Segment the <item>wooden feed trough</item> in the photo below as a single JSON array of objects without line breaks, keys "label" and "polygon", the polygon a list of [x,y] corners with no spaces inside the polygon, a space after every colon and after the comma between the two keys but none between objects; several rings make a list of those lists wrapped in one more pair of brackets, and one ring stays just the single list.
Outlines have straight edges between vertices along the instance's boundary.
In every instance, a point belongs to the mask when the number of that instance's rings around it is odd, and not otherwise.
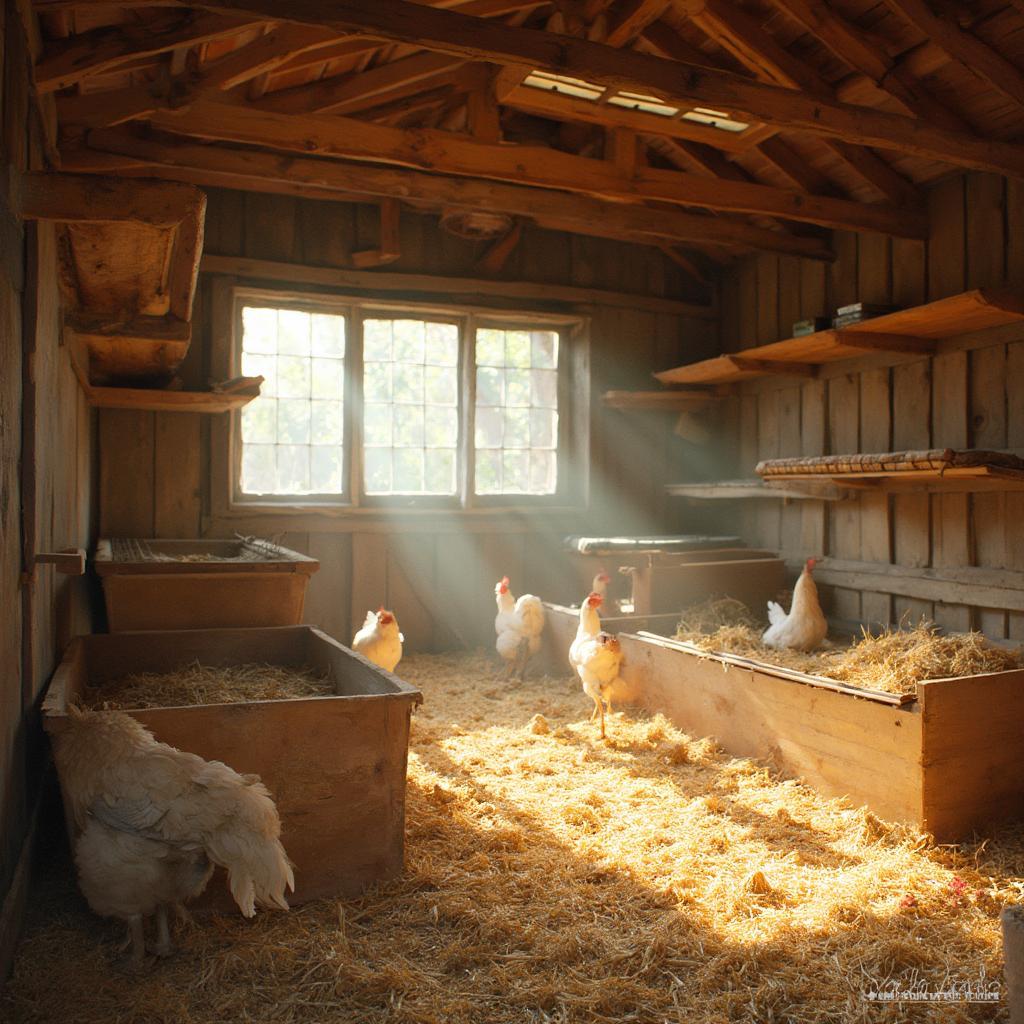
[{"label": "wooden feed trough", "polygon": [[143,540],[127,539],[99,540],[94,563],[103,585],[110,631],[191,629],[298,625],[302,620],[305,596],[310,577],[319,567],[319,561],[272,543],[250,539],[226,540]]},{"label": "wooden feed trough", "polygon": [[[730,754],[762,758],[829,796],[844,796],[889,820],[905,822],[932,833],[939,843],[967,839],[974,833],[1024,816],[1024,669],[918,683],[917,697],[868,690],[731,655],[707,654],[683,642],[648,632],[618,633],[624,656],[622,677],[625,687],[614,698],[663,715],[693,736],[713,736]],[[550,670],[560,671],[576,628],[577,612],[549,605],[545,644]],[[613,632],[639,617],[602,620],[602,626]],[[661,615],[654,631],[670,633],[675,627]]]},{"label": "wooden feed trough", "polygon": [[[88,685],[94,687],[135,672],[173,672],[196,661],[213,667],[258,663],[313,670],[331,676],[337,696],[227,704],[157,708],[127,712],[151,729],[157,739],[210,760],[220,760],[242,773],[257,773],[274,796],[282,822],[282,843],[295,866],[296,892],[289,902],[297,904],[320,898],[356,895],[373,883],[397,877],[403,866],[405,786],[411,710],[422,700],[420,692],[310,626],[263,629],[200,630],[81,636],[73,640],[56,672],[43,705],[45,729],[53,735],[65,726],[67,707]],[[214,879],[207,891],[206,905],[232,906],[222,879]]]}]

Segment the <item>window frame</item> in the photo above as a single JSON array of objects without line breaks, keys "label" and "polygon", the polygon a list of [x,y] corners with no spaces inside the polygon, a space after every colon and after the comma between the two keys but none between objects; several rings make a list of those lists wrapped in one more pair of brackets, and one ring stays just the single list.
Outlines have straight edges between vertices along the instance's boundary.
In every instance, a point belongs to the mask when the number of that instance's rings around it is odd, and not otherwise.
[{"label": "window frame", "polygon": [[[584,315],[450,303],[408,301],[312,290],[246,285],[222,278],[214,283],[212,369],[228,377],[240,374],[243,305],[298,309],[346,316],[344,372],[343,492],[339,495],[252,495],[241,492],[241,413],[236,409],[214,426],[211,465],[214,515],[238,518],[264,513],[343,515],[413,513],[432,513],[579,512],[589,505],[589,319]],[[363,320],[377,318],[434,319],[459,325],[457,487],[455,495],[366,495],[363,491]],[[476,383],[475,350],[477,326],[532,330],[551,329],[559,334],[557,476],[556,492],[548,495],[512,494],[474,494]]]}]

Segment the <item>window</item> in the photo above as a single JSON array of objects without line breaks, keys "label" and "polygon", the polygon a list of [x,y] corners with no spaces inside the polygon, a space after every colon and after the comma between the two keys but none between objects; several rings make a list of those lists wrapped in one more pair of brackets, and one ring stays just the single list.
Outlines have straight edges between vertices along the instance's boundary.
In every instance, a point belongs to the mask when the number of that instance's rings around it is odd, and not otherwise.
[{"label": "window", "polygon": [[[370,302],[240,291],[235,294],[235,372],[265,377],[260,396],[238,413],[230,440],[234,470],[232,493],[242,504],[265,503],[468,507],[528,503],[583,504],[584,459],[569,456],[568,448],[586,434],[572,430],[566,377],[574,365],[564,344],[571,333],[580,334],[581,322],[572,318],[410,307],[397,309]],[[574,346],[576,369],[585,371],[585,345]],[[576,412],[585,416],[585,400]]]}]

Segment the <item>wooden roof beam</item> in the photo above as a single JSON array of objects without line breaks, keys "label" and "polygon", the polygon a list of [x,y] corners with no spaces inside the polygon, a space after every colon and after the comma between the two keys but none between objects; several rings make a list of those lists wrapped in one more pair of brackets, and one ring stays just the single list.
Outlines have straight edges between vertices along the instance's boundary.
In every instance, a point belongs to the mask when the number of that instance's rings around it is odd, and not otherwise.
[{"label": "wooden roof beam", "polygon": [[852,68],[864,74],[878,88],[894,98],[910,112],[940,127],[955,131],[972,131],[969,123],[934,98],[924,85],[877,46],[870,43],[863,33],[822,0],[771,0],[776,7],[801,25],[837,57]]},{"label": "wooden roof beam", "polygon": [[973,34],[960,28],[954,18],[944,13],[936,14],[924,0],[884,0],[890,9],[920,30],[928,39],[969,70],[1019,106],[1024,106],[1024,74],[1004,56]]},{"label": "wooden roof beam", "polygon": [[939,129],[912,118],[831,100],[761,83],[717,69],[661,59],[648,54],[613,48],[587,40],[495,23],[448,10],[438,10],[399,0],[290,0],[285,8],[276,0],[202,0],[206,8],[326,27],[340,33],[357,32],[463,57],[469,60],[523,65],[582,78],[619,89],[658,95],[674,105],[696,103],[730,111],[732,115],[820,135],[841,138],[853,143],[888,149],[949,163],[1024,178],[1024,146]]},{"label": "wooden roof beam", "polygon": [[71,87],[91,76],[109,72],[128,62],[219,39],[239,32],[265,20],[245,17],[186,10],[162,13],[152,20],[94,29],[47,45],[35,68],[36,91],[44,94]]},{"label": "wooden roof beam", "polygon": [[316,115],[283,115],[200,100],[184,109],[158,111],[149,116],[152,125],[175,133],[305,154],[403,165],[437,172],[554,188],[634,202],[661,201],[738,213],[760,214],[844,229],[876,231],[902,237],[926,237],[927,218],[921,209],[863,204],[838,198],[811,196],[753,183],[712,181],[679,172],[641,168],[633,178],[625,177],[603,161],[579,157],[540,147],[485,144],[449,133],[430,130],[405,131],[348,118]]},{"label": "wooden roof beam", "polygon": [[623,47],[632,42],[647,26],[660,19],[674,0],[631,0],[622,14],[609,30],[604,40],[604,44],[615,47]]},{"label": "wooden roof beam", "polygon": [[[64,150],[65,165],[98,174],[122,173],[161,174],[209,186],[310,196],[314,198],[342,200],[367,197],[393,197],[429,205],[488,210],[534,219],[539,224],[582,234],[653,245],[681,243],[710,244],[770,251],[816,259],[833,259],[831,251],[817,239],[784,235],[729,218],[711,218],[670,208],[658,209],[599,200],[560,191],[449,177],[390,167],[355,164],[197,144],[181,140],[138,139],[122,128],[92,132],[88,142],[96,151]],[[110,159],[101,154],[118,154]]]}]

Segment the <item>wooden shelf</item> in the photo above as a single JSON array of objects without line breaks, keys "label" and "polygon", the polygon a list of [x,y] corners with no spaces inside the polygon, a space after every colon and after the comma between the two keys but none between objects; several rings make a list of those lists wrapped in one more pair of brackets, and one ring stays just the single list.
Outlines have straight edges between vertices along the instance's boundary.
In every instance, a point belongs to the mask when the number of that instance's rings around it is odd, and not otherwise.
[{"label": "wooden shelf", "polygon": [[681,411],[698,407],[721,400],[725,395],[711,391],[701,390],[626,391],[622,390],[606,391],[602,396],[602,401],[605,407],[625,411]]},{"label": "wooden shelf", "polygon": [[91,405],[100,408],[129,409],[140,411],[217,414],[241,408],[258,396],[263,377],[241,378],[235,389],[228,391],[178,391],[157,389],[85,386],[86,394]]},{"label": "wooden shelf", "polygon": [[979,466],[956,468],[889,472],[881,471],[867,471],[858,473],[826,475],[821,474],[787,476],[772,485],[786,488],[799,487],[805,484],[829,484],[848,491],[892,492],[969,493],[984,491],[1024,490],[1024,471],[998,467]]},{"label": "wooden shelf", "polygon": [[979,289],[864,321],[839,329],[831,329],[747,349],[654,374],[661,383],[698,385],[727,384],[770,375],[815,376],[821,364],[860,357],[870,352],[905,352],[930,354],[939,340],[1024,320],[1024,300],[1009,291]]},{"label": "wooden shelf", "polygon": [[768,484],[758,479],[738,479],[733,480],[693,483],[667,484],[665,488],[667,493],[672,496],[703,500],[772,499],[819,500],[841,500],[849,495],[831,484],[827,479],[806,485],[782,486]]}]

